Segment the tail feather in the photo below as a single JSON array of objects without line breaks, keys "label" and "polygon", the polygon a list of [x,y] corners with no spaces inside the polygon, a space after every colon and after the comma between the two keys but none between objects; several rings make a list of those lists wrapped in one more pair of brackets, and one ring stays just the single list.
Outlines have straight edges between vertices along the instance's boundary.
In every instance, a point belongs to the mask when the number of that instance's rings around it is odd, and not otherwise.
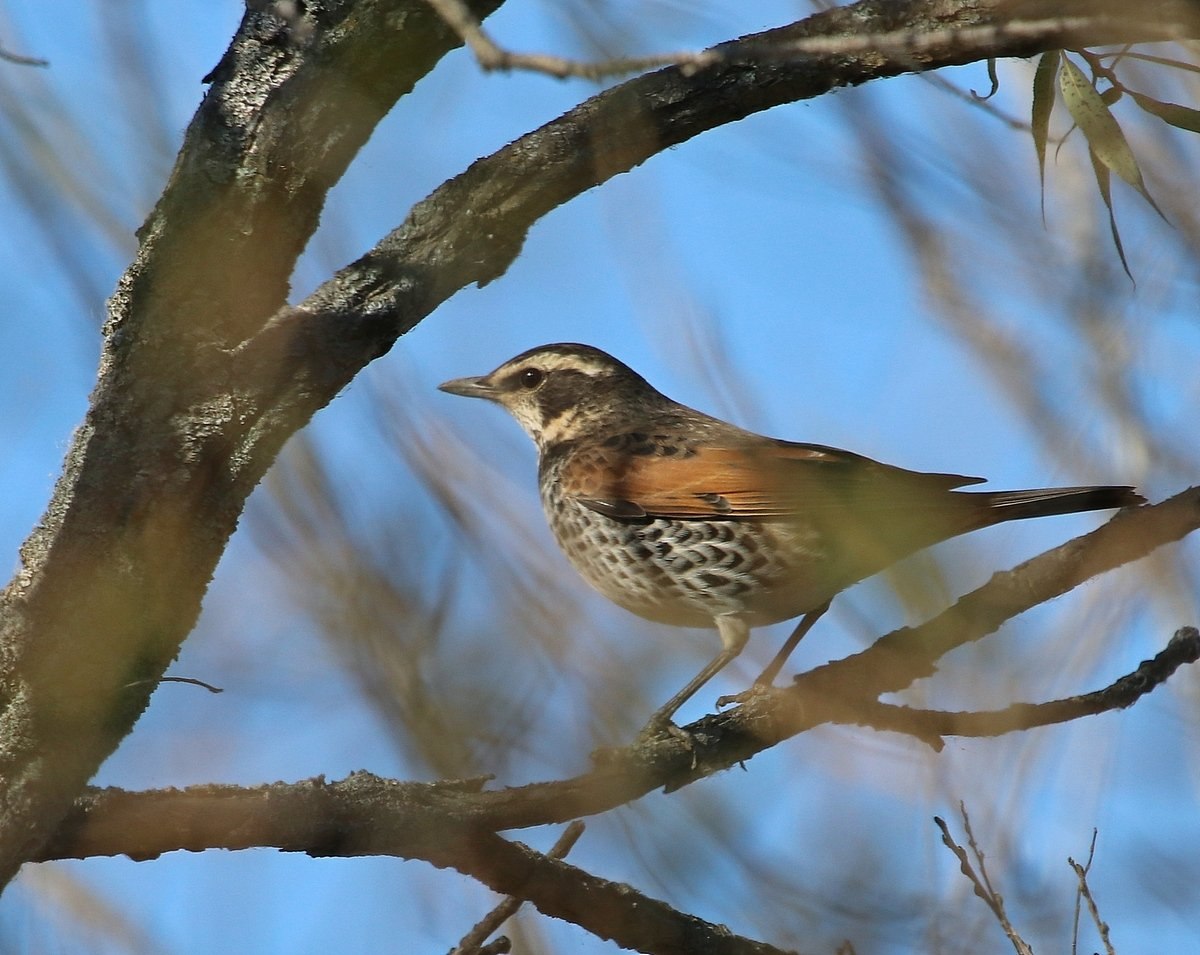
[{"label": "tail feather", "polygon": [[1134,506],[1145,503],[1145,499],[1130,486],[1087,486],[1078,487],[1035,489],[998,492],[976,492],[971,495],[982,498],[991,512],[991,517],[997,522]]}]

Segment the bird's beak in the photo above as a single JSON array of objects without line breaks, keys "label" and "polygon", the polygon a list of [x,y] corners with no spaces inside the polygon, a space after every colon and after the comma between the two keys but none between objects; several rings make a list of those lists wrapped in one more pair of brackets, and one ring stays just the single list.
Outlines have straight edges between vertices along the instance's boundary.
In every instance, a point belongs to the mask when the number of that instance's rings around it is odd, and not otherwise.
[{"label": "bird's beak", "polygon": [[491,400],[499,400],[495,387],[489,381],[487,376],[482,377],[471,377],[456,379],[444,382],[438,386],[439,390],[452,394],[467,397],[485,398]]}]

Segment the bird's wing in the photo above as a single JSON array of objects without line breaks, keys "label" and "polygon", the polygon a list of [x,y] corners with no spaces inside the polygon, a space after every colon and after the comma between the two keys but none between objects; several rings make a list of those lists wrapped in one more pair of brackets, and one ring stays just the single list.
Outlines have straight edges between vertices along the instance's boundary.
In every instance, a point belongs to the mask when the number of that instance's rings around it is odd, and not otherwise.
[{"label": "bird's wing", "polygon": [[824,446],[762,439],[728,446],[689,445],[660,449],[640,447],[638,453],[601,447],[573,454],[559,472],[564,494],[601,513],[620,519],[655,517],[698,518],[770,518],[851,508],[870,511],[909,507],[922,497],[940,498],[955,487],[978,483],[984,479],[959,475],[918,473],[895,468],[852,453]]}]

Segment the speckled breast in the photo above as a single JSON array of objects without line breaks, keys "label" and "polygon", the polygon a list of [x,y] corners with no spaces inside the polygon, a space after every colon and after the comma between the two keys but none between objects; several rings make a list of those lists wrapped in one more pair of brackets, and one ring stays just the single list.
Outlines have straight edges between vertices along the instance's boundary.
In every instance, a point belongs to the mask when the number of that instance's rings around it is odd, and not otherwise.
[{"label": "speckled breast", "polygon": [[541,494],[548,521],[561,548],[582,577],[613,602],[645,618],[678,626],[711,627],[718,615],[737,614],[754,626],[792,618],[818,606],[831,596],[818,582],[821,561],[815,557],[813,543],[798,528],[779,522],[733,520],[647,518],[630,520],[610,518],[564,495],[552,475],[543,475]]}]

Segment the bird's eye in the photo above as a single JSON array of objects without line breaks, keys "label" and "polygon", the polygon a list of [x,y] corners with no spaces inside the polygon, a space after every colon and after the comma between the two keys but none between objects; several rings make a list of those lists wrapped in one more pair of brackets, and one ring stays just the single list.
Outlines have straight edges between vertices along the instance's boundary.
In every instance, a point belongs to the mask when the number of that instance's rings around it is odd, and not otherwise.
[{"label": "bird's eye", "polygon": [[518,380],[521,387],[528,390],[532,390],[538,387],[542,382],[544,378],[544,373],[541,369],[534,367],[529,367],[524,369],[519,373]]}]

